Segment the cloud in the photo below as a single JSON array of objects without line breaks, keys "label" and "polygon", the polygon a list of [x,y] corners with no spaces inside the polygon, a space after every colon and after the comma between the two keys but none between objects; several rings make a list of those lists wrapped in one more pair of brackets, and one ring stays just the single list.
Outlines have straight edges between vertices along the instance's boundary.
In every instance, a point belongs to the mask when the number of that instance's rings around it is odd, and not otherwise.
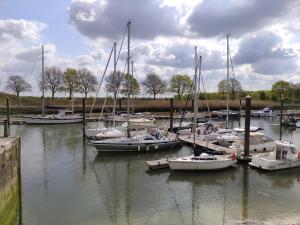
[{"label": "cloud", "polygon": [[180,31],[180,23],[178,13],[175,7],[161,5],[161,1],[157,0],[121,0],[123,1],[115,0],[73,0],[69,7],[69,21],[78,29],[80,33],[91,39],[96,39],[101,37],[117,39],[121,37],[125,29],[128,19],[132,19],[132,36],[139,39],[151,39],[161,35],[171,36],[174,35],[178,35]]},{"label": "cloud", "polygon": [[232,34],[233,36],[237,36],[258,30],[275,22],[280,22],[279,17],[280,17],[289,12],[289,10],[294,8],[295,4],[298,4],[296,0],[285,1],[279,0],[230,0],[226,1],[220,0],[205,0],[198,4],[194,9],[187,21],[190,26],[190,31],[198,36],[207,37],[213,37],[221,35]]},{"label": "cloud", "polygon": [[39,40],[40,36],[40,32],[46,27],[46,24],[37,21],[25,20],[21,19],[21,20],[10,19],[8,20],[0,20],[0,41],[6,41],[12,39],[16,39],[30,41],[35,41]]},{"label": "cloud", "polygon": [[[190,44],[180,44],[176,43],[163,49],[163,46],[159,46],[155,51],[152,57],[147,60],[147,63],[155,65],[162,66],[182,68],[194,68],[194,47]],[[198,47],[198,54],[202,56],[202,65],[204,70],[218,69],[224,67],[224,63],[222,59],[222,55],[220,51],[214,50],[209,50],[204,47]]]},{"label": "cloud", "polygon": [[247,37],[242,40],[239,47],[238,52],[235,56],[233,61],[237,64],[251,64],[251,65],[255,73],[266,74],[272,75],[275,74],[292,73],[296,71],[297,67],[296,61],[297,55],[295,51],[290,48],[286,48],[282,46],[282,39],[277,35],[271,32],[266,32],[256,35],[252,35]]}]

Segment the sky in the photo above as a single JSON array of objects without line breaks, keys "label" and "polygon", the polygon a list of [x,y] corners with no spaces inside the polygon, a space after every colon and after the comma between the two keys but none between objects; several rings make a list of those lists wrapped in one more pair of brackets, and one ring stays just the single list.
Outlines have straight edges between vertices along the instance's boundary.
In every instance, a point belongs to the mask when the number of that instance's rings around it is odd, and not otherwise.
[{"label": "sky", "polygon": [[[32,92],[24,94],[39,95],[38,83],[41,79],[41,44],[45,45],[45,66],[56,66],[63,70],[69,67],[78,68],[89,68],[100,81],[114,41],[117,42],[119,48],[127,22],[131,19],[132,25],[131,51],[134,64],[134,75],[138,81],[143,81],[148,73],[156,73],[167,82],[174,74],[186,74],[193,77],[194,53],[194,46],[197,46],[199,53],[202,57],[202,69],[206,91],[217,91],[217,85],[219,81],[226,78],[226,35],[229,35],[230,50],[235,76],[241,83],[244,90],[254,90],[271,89],[272,84],[281,79],[295,83],[300,83],[300,0],[172,0],[53,0],[49,1],[33,0],[0,0],[0,91],[5,91],[5,84],[8,77],[12,75],[20,75],[32,85]],[[126,48],[121,53],[118,69],[122,71],[124,67],[126,58]],[[110,72],[113,66],[111,62],[108,68]],[[233,71],[229,73],[233,78]]]}]

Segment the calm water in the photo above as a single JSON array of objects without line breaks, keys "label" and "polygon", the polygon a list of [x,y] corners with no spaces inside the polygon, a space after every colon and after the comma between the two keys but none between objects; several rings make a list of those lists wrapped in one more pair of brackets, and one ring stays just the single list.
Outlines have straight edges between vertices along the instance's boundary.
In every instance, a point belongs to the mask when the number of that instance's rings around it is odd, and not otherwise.
[{"label": "calm water", "polygon": [[[92,225],[96,224],[111,225],[140,225],[163,224],[161,225],[186,224],[240,224],[244,222],[267,224],[280,223],[284,224],[295,223],[300,223],[299,215],[300,207],[300,169],[287,170],[278,172],[262,173],[240,165],[223,171],[207,173],[170,172],[169,170],[163,170],[150,173],[146,171],[145,160],[156,159],[166,155],[189,155],[192,151],[188,146],[174,152],[164,152],[149,154],[97,155],[93,146],[83,140],[81,136],[81,124],[75,125],[27,126],[17,126],[12,128],[12,133],[22,136],[22,204],[23,224],[28,225],[69,225],[79,224]],[[279,127],[276,120],[253,119],[250,125],[264,127],[266,134],[278,139]],[[300,149],[300,129],[290,130],[284,129],[284,140],[294,142]],[[167,124],[167,121],[160,121],[161,124]]]}]

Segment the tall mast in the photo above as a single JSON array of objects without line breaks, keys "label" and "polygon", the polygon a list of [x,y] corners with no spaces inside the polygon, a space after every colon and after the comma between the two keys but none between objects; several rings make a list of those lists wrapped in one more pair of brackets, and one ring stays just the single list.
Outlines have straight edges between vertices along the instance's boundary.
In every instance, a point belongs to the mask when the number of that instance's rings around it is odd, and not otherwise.
[{"label": "tall mast", "polygon": [[226,127],[228,130],[229,120],[229,35],[227,35],[227,74],[226,85],[227,99],[226,118]]},{"label": "tall mast", "polygon": [[127,84],[127,94],[128,92],[127,99],[127,137],[130,138],[130,114],[130,82],[129,78],[130,70],[130,29],[131,21],[129,20],[127,25],[128,33],[128,48],[127,65],[127,77],[128,75]]},{"label": "tall mast", "polygon": [[44,89],[45,87],[44,84],[45,86],[44,71],[44,45],[42,45],[42,116],[46,115],[45,114],[45,102],[44,93],[45,95],[44,91],[45,93]]},{"label": "tall mast", "polygon": [[[131,85],[130,90],[132,96],[133,90],[133,84],[134,80],[133,67],[133,60],[131,60],[131,76],[132,74],[131,81]],[[132,109],[132,113],[134,113],[134,100],[133,96],[131,101]]]},{"label": "tall mast", "polygon": [[115,127],[115,116],[116,100],[116,93],[117,95],[116,90],[117,92],[116,85],[116,53],[117,49],[116,48],[117,44],[118,43],[114,42],[114,63],[113,78],[113,96],[114,94],[113,99],[113,127]]},{"label": "tall mast", "polygon": [[193,133],[193,143],[194,153],[195,151],[196,145],[195,141],[196,137],[196,127],[198,111],[198,102],[197,85],[198,80],[197,77],[197,73],[198,61],[197,50],[197,46],[195,46],[195,67],[194,84],[194,116]]}]

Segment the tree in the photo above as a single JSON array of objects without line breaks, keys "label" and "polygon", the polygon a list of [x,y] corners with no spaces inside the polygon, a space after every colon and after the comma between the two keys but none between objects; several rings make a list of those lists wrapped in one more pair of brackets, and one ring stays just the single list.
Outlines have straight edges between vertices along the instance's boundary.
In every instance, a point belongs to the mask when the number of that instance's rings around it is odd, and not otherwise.
[{"label": "tree", "polygon": [[71,101],[74,91],[75,93],[78,88],[78,76],[77,71],[76,69],[68,68],[67,68],[64,73],[63,76],[63,86],[62,88],[63,90],[68,92],[69,94],[69,98]]},{"label": "tree", "polygon": [[227,84],[226,80],[221,80],[218,84],[218,92],[222,94],[222,98],[225,99],[225,97],[227,90]]},{"label": "tree", "polygon": [[117,92],[120,91],[120,90],[122,83],[124,75],[124,74],[119,71],[116,71],[115,74],[113,72],[108,75],[105,79],[106,83],[106,90],[113,93],[115,100],[117,96]]},{"label": "tree", "polygon": [[[242,88],[240,82],[237,80],[233,78],[230,78],[229,81],[228,86],[229,84],[229,94],[231,95],[231,99],[235,99],[235,97],[237,92],[242,92]],[[223,80],[221,80],[218,84],[218,92],[222,94],[222,98],[225,99],[225,95],[227,92],[227,80],[225,79]]]},{"label": "tree", "polygon": [[154,74],[147,74],[146,78],[143,82],[142,84],[145,86],[146,92],[153,95],[153,99],[156,99],[156,95],[159,94],[163,94],[166,90],[166,86],[167,86],[165,82],[157,75],[153,73]]},{"label": "tree", "polygon": [[130,95],[138,95],[140,92],[140,87],[138,81],[131,75],[126,74],[122,82],[122,86],[121,93],[125,95],[126,97],[128,94],[128,84],[130,85],[129,87]]},{"label": "tree", "polygon": [[266,93],[264,91],[260,91],[258,92],[259,96],[259,99],[264,101],[265,99],[266,101]]},{"label": "tree", "polygon": [[237,92],[241,92],[243,91],[242,88],[241,83],[237,80],[233,78],[232,78],[230,79],[229,80],[229,89],[231,93],[231,98],[234,99],[235,99],[235,96]]},{"label": "tree", "polygon": [[177,74],[179,75],[175,75],[171,78],[170,85],[170,91],[176,93],[178,97],[179,101],[180,100],[182,95],[188,91],[191,87],[192,86],[192,82],[191,78],[187,75],[183,75]]},{"label": "tree", "polygon": [[10,76],[6,83],[6,89],[12,91],[16,93],[17,97],[19,97],[20,93],[23,92],[27,91],[31,91],[31,87],[32,88],[30,84],[20,76],[18,75],[14,75],[16,76]]},{"label": "tree", "polygon": [[90,92],[94,92],[96,90],[96,86],[98,82],[97,81],[96,77],[88,70],[85,68],[81,69],[80,68],[77,72],[78,76],[78,91],[82,93],[84,93],[84,97],[87,98],[87,94]]},{"label": "tree", "polygon": [[281,97],[286,98],[290,96],[292,92],[293,88],[291,84],[288,82],[281,80],[277,82],[272,85],[272,92],[276,97],[280,99]]},{"label": "tree", "polygon": [[[51,92],[52,100],[54,97],[55,93],[61,90],[62,90],[63,82],[63,75],[60,69],[56,67],[45,68],[44,79],[44,89],[46,90],[50,90]],[[41,81],[40,85],[42,89],[43,87],[42,81]]]}]

